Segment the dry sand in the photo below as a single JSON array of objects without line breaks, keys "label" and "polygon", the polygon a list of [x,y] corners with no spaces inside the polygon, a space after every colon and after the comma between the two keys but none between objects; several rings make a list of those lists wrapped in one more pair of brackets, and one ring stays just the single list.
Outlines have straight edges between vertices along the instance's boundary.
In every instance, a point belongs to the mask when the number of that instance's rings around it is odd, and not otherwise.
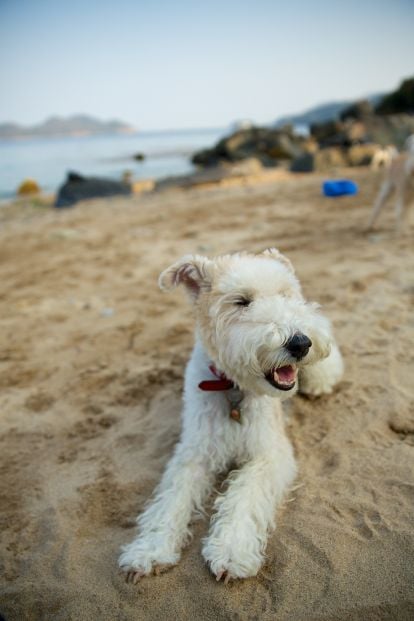
[{"label": "dry sand", "polygon": [[[413,226],[404,238],[395,239],[391,209],[382,217],[377,234],[362,235],[379,178],[366,171],[352,172],[362,187],[359,196],[328,200],[320,196],[321,177],[314,175],[281,179],[272,183],[174,191],[131,198],[91,202],[63,212],[18,206],[0,210],[0,291],[1,369],[0,454],[1,567],[0,610],[7,620],[91,621],[134,620],[232,621],[413,619],[414,615],[414,261]],[[311,401],[297,396],[290,403],[289,434],[295,447],[300,469],[297,488],[279,512],[277,530],[270,536],[266,563],[257,578],[225,585],[214,582],[200,556],[200,539],[208,529],[205,520],[194,524],[194,537],[178,566],[162,576],[143,579],[137,586],[127,585],[116,569],[119,546],[133,538],[134,520],[158,481],[179,434],[182,376],[193,338],[191,311],[180,292],[167,296],[156,289],[159,271],[187,252],[214,254],[241,249],[257,251],[274,244],[293,260],[308,297],[319,301],[334,323],[346,362],[346,376],[334,395]]]}]

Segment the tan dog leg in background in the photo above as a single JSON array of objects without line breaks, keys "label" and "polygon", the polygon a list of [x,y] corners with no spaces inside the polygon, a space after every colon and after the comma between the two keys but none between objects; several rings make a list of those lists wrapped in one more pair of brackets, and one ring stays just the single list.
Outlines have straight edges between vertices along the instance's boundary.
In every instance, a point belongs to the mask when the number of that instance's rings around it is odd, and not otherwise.
[{"label": "tan dog leg in background", "polygon": [[394,191],[396,199],[395,205],[396,225],[396,231],[400,234],[403,230],[403,225],[406,220],[408,212],[408,204],[406,201],[408,190],[414,168],[414,153],[405,153],[394,159],[387,170],[376,200],[374,204],[367,230],[372,230],[385,203],[390,194]]}]

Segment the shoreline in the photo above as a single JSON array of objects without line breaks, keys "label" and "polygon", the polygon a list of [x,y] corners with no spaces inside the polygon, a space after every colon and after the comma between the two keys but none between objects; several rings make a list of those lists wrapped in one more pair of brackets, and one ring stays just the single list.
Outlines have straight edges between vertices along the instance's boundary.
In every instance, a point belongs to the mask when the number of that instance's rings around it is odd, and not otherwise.
[{"label": "shoreline", "polygon": [[[135,179],[131,180],[132,196],[137,195],[168,190],[184,190],[192,188],[203,190],[225,187],[250,186],[273,183],[278,181],[300,179],[304,177],[319,177],[325,179],[353,178],[368,173],[377,178],[383,171],[370,171],[369,166],[363,166],[344,168],[334,168],[330,171],[325,173],[317,172],[291,172],[286,164],[268,168],[257,166],[257,162],[253,159],[230,165],[213,167],[197,170],[191,173],[183,175],[166,176],[159,178]],[[48,193],[40,192],[23,196],[16,196],[9,199],[0,199],[0,208],[15,205],[33,203],[39,206],[53,206],[57,193]],[[78,202],[92,201],[99,200],[99,198],[93,198]],[[115,199],[120,197],[114,196],[107,199]]]}]

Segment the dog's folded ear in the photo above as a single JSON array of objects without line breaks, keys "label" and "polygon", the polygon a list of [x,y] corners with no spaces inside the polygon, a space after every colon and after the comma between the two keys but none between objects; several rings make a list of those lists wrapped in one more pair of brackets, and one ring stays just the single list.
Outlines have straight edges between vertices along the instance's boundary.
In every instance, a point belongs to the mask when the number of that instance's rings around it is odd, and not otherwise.
[{"label": "dog's folded ear", "polygon": [[290,260],[285,256],[278,250],[275,248],[269,248],[264,250],[262,254],[265,256],[278,261],[283,264],[293,273],[295,273],[293,266]]},{"label": "dog's folded ear", "polygon": [[188,294],[192,300],[196,299],[202,290],[207,290],[211,287],[212,263],[208,258],[197,255],[186,255],[178,261],[162,272],[159,278],[159,285],[162,290],[170,290],[180,284],[184,285]]}]

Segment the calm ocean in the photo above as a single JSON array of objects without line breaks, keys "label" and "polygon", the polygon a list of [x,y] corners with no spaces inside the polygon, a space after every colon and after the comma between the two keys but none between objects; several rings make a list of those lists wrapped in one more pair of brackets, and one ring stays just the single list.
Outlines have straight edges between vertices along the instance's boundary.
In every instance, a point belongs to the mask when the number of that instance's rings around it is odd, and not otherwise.
[{"label": "calm ocean", "polygon": [[[199,149],[211,146],[225,133],[225,129],[210,129],[208,130],[195,130],[160,132],[142,132],[130,135],[71,137],[18,140],[0,140],[0,200],[13,197],[21,181],[27,177],[34,178],[45,192],[54,192],[65,179],[66,173],[70,170],[86,175],[104,176],[119,179],[124,171],[131,170],[135,179],[158,178],[189,173],[194,169],[190,161],[191,154]],[[135,161],[132,156],[136,153],[142,153],[146,156],[143,162]]]}]

